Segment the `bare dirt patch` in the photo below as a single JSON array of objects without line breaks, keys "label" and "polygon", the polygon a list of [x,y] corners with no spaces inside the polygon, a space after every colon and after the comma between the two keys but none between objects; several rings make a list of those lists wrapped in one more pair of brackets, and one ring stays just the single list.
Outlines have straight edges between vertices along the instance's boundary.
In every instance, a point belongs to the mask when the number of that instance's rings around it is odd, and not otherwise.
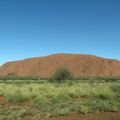
[{"label": "bare dirt patch", "polygon": [[18,105],[16,106],[22,107],[27,106],[32,107],[32,101],[26,102],[22,102],[24,101],[17,102],[7,101],[4,96],[0,96],[0,105],[2,105],[6,107],[9,106],[14,106]]},{"label": "bare dirt patch", "polygon": [[50,120],[120,120],[120,112],[101,112],[99,113],[98,113],[86,115],[81,114],[73,113],[67,116],[59,117],[52,119]]}]

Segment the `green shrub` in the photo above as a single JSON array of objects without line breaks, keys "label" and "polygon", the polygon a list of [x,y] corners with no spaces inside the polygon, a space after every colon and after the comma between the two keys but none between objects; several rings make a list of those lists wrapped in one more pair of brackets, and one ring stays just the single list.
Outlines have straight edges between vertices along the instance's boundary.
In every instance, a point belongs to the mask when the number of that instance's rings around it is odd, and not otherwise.
[{"label": "green shrub", "polygon": [[66,68],[63,68],[59,69],[54,73],[50,79],[50,80],[55,81],[60,83],[65,81],[66,80],[70,79],[71,77],[72,76],[70,71]]},{"label": "green shrub", "polygon": [[116,85],[111,85],[111,88],[113,92],[115,92],[120,93],[120,84],[114,84]]},{"label": "green shrub", "polygon": [[91,108],[89,106],[81,105],[79,111],[81,112],[79,113],[86,114],[87,114],[91,112]]},{"label": "green shrub", "polygon": [[24,106],[24,109],[23,107],[15,106],[7,106],[7,109],[6,107],[2,108],[1,113],[0,119],[2,120],[4,119],[1,119],[1,116],[6,116],[6,119],[3,120],[8,120],[8,119],[13,120],[23,120],[25,116],[29,116],[27,115],[31,116],[35,116],[33,115],[35,114],[33,110],[32,110],[28,107]]},{"label": "green shrub", "polygon": [[111,97],[109,95],[105,94],[99,94],[95,97],[102,100],[110,99]]},{"label": "green shrub", "polygon": [[59,95],[52,97],[52,101],[51,99],[52,103],[66,103],[70,101],[70,98],[66,95]]},{"label": "green shrub", "polygon": [[20,90],[15,90],[17,91],[8,92],[10,93],[5,94],[5,98],[9,101],[14,102],[19,102],[28,101],[29,100],[29,96],[22,94]]},{"label": "green shrub", "polygon": [[54,113],[54,115],[59,116],[64,116],[69,114],[70,113],[70,109],[68,108],[62,108],[60,109],[56,109]]},{"label": "green shrub", "polygon": [[93,99],[89,100],[85,102],[84,101],[82,105],[85,106],[89,107],[91,111],[99,110],[100,111],[110,112],[119,111],[120,108],[119,103],[118,101],[112,100],[106,100],[94,99],[92,100]]}]

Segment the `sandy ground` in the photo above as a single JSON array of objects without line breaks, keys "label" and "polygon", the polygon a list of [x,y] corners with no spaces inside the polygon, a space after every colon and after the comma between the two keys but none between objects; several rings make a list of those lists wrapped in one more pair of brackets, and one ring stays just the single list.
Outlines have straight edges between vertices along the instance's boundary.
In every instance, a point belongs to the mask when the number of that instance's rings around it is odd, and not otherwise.
[{"label": "sandy ground", "polygon": [[56,120],[120,120],[120,112],[102,112],[100,113],[92,114],[88,115],[76,114],[75,113],[68,116],[60,117],[53,119]]}]

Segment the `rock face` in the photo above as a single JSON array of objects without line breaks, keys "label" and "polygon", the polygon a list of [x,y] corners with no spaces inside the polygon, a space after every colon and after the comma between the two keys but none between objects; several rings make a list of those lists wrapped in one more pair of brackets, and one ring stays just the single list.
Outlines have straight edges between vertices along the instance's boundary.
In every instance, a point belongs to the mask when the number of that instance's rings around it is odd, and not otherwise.
[{"label": "rock face", "polygon": [[42,57],[32,58],[19,61],[11,62],[6,63],[0,67],[0,75],[6,75],[9,73],[13,72],[20,76],[35,76],[48,77],[52,75],[58,68],[65,67],[69,69],[74,75],[79,76],[120,76],[120,61],[116,60],[109,59],[105,59],[100,57],[92,56],[94,55],[76,54],[55,54],[50,56]]}]

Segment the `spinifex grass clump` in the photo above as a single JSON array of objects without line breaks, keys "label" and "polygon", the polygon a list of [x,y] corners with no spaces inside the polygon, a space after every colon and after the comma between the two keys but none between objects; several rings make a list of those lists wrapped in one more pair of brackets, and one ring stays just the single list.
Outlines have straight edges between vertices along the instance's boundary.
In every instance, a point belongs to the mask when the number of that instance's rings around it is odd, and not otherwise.
[{"label": "spinifex grass clump", "polygon": [[29,101],[29,96],[25,95],[24,94],[23,92],[22,94],[20,90],[15,90],[17,91],[12,91],[5,95],[5,98],[9,101],[14,102],[18,102]]},{"label": "spinifex grass clump", "polygon": [[107,99],[115,97],[115,96],[117,93],[115,89],[111,88],[112,83],[99,83],[92,85],[89,83],[75,83],[70,86],[67,83],[61,84],[43,83],[45,84],[25,84],[18,86],[20,85],[10,84],[0,84],[0,87],[1,95],[6,96],[4,97],[9,98],[11,95],[11,98],[22,97],[26,99],[35,99],[40,97],[55,101],[61,100],[61,98],[63,98],[69,100],[73,98],[77,98],[78,99],[82,97],[88,98],[92,97],[102,99]]},{"label": "spinifex grass clump", "polygon": [[113,91],[117,93],[120,93],[120,84],[115,84],[111,85],[112,92]]},{"label": "spinifex grass clump", "polygon": [[0,120],[9,120],[7,119],[12,120],[23,120],[25,116],[29,116],[28,115],[32,117],[33,115],[34,117],[35,113],[33,110],[30,110],[32,109],[26,106],[23,107],[25,108],[18,106],[9,106],[2,108],[0,105],[0,114],[1,112],[0,116]]},{"label": "spinifex grass clump", "polygon": [[30,103],[32,106],[31,110],[32,109],[40,111],[44,116],[49,116],[66,115],[70,113],[71,112],[75,112],[82,113],[86,114],[98,111],[120,111],[120,101],[119,86],[120,84],[110,83],[74,83],[70,85],[69,83],[65,83],[61,84],[57,83],[52,83],[36,84],[30,83],[32,84],[0,84],[0,93],[2,97],[4,97],[5,100],[9,102],[9,101],[14,103],[19,102],[23,101],[21,102]]},{"label": "spinifex grass clump", "polygon": [[85,114],[92,113],[93,113],[97,111],[98,113],[98,111],[101,112],[99,111],[110,112],[115,112],[120,110],[120,105],[119,101],[115,100],[108,100],[94,99],[87,99],[87,100],[79,102],[80,103],[75,103],[71,105],[70,110],[73,111],[79,111],[77,112]]}]

